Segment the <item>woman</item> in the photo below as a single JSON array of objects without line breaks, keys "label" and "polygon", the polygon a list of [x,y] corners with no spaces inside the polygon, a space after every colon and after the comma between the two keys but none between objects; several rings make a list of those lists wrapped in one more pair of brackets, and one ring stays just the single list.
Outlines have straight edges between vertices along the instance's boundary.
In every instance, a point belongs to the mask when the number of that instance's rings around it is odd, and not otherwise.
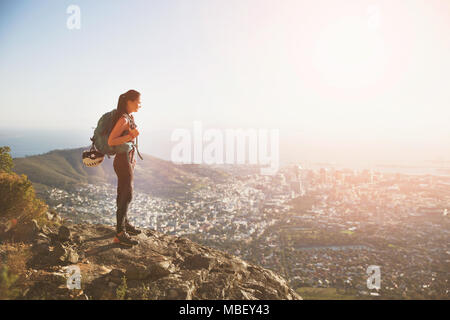
[{"label": "woman", "polygon": [[[136,161],[135,156],[135,147],[128,153],[117,153],[114,159],[113,166],[118,178],[117,195],[117,219],[116,236],[113,242],[129,246],[137,245],[139,243],[130,237],[130,235],[136,235],[142,232],[131,225],[127,218],[128,207],[132,199],[133,187],[133,173]],[[111,147],[128,142],[133,142],[139,134],[138,130],[135,128],[134,119],[131,114],[138,111],[140,107],[140,93],[134,90],[130,90],[120,96],[117,107],[117,111],[114,120],[115,124],[109,136],[108,143]]]}]

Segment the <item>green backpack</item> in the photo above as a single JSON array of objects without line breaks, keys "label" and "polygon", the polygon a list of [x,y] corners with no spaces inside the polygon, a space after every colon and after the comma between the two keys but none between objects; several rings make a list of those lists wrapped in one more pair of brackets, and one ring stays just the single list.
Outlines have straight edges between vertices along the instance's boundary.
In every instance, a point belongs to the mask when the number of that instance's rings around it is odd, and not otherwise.
[{"label": "green backpack", "polygon": [[[136,140],[136,145],[132,142],[127,142],[120,145],[114,146],[109,146],[108,143],[109,136],[115,124],[113,121],[117,111],[117,109],[113,109],[113,110],[102,115],[98,122],[92,138],[89,139],[92,141],[91,151],[96,150],[104,155],[110,156],[119,153],[128,153],[135,147],[140,158],[143,160],[137,148],[137,137]],[[123,114],[128,118],[130,125],[131,129],[137,128],[132,118],[130,118],[127,114]],[[129,134],[126,131],[123,135]]]}]

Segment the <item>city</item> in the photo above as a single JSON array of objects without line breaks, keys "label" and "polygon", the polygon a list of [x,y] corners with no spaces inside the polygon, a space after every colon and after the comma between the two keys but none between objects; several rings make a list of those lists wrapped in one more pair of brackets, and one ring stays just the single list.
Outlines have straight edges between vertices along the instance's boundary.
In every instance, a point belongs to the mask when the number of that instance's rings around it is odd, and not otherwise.
[{"label": "city", "polygon": [[[187,237],[199,243],[220,249],[280,273],[290,281],[291,286],[304,296],[307,290],[332,288],[337,296],[342,298],[423,299],[448,299],[450,250],[449,242],[450,223],[447,212],[450,207],[450,178],[445,176],[410,175],[363,170],[303,169],[299,166],[284,167],[275,176],[260,175],[258,171],[234,166],[232,174],[226,183],[206,185],[186,193],[185,199],[159,198],[134,191],[129,217],[135,225],[174,235]],[[81,185],[74,194],[54,188],[49,192],[47,201],[51,207],[64,217],[75,222],[88,222],[115,225],[116,191],[111,184]],[[371,265],[378,265],[381,271],[381,286],[379,290],[368,289],[366,269]]]}]

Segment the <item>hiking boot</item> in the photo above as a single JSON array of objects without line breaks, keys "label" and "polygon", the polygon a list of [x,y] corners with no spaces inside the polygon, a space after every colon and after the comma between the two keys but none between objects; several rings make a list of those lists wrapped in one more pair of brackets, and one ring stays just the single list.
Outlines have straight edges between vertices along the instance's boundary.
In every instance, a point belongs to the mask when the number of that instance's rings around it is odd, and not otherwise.
[{"label": "hiking boot", "polygon": [[142,231],[137,229],[133,226],[130,224],[126,224],[125,226],[126,232],[130,235],[137,235],[141,233]]},{"label": "hiking boot", "polygon": [[131,246],[139,244],[138,243],[138,241],[134,240],[124,231],[121,232],[117,234],[116,235],[113,242],[116,244],[119,244],[131,247]]}]

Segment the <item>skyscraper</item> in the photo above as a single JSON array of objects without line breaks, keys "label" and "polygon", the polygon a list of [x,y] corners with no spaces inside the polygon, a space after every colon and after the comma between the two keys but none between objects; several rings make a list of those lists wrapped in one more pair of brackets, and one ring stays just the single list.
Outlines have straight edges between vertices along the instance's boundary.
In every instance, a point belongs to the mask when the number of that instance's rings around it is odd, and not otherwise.
[{"label": "skyscraper", "polygon": [[328,169],[324,168],[320,168],[320,182],[321,184],[325,184],[328,183]]},{"label": "skyscraper", "polygon": [[301,197],[302,196],[306,194],[306,188],[305,184],[306,180],[305,181],[306,176],[306,172],[305,171],[300,164],[296,166],[296,171],[299,189],[299,193]]}]

